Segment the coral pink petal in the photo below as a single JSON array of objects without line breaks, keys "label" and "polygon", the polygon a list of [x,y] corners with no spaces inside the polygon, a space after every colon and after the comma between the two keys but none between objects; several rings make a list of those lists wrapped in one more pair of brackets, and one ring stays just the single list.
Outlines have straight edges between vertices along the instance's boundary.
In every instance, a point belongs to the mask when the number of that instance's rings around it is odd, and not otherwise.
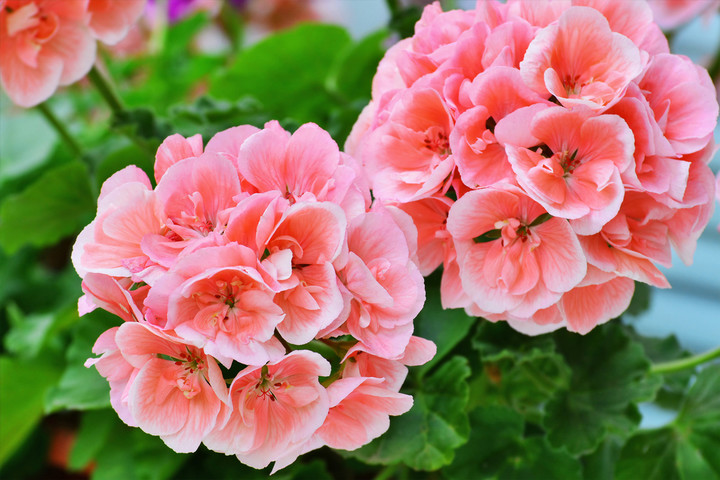
[{"label": "coral pink petal", "polygon": [[158,148],[155,159],[154,172],[155,181],[159,183],[166,170],[181,160],[191,157],[197,157],[203,153],[202,138],[199,134],[186,138],[178,134],[174,134],[166,138]]},{"label": "coral pink petal", "polygon": [[560,307],[567,323],[568,329],[585,335],[596,326],[620,315],[628,308],[634,291],[634,281],[628,278],[618,277],[602,284],[578,287],[564,294],[560,303]]},{"label": "coral pink petal", "polygon": [[[340,291],[337,286],[336,274],[332,265],[328,263],[324,265],[310,265],[299,269],[298,273],[301,283],[292,290],[279,293],[274,300],[283,310],[286,315],[282,322],[277,325],[278,330],[284,339],[293,344],[300,345],[310,342],[323,328],[328,326],[343,311],[343,301]],[[296,290],[300,290],[306,295],[311,297],[313,305],[303,305],[295,299],[297,295]]]},{"label": "coral pink petal", "polygon": [[146,173],[142,170],[134,165],[130,165],[120,170],[104,181],[99,195],[98,202],[99,203],[112,191],[124,184],[135,182],[140,183],[145,186],[147,190],[152,190],[152,186]]},{"label": "coral pink petal", "polygon": [[111,0],[88,0],[89,26],[94,36],[106,44],[114,45],[121,41],[126,35],[131,27],[141,16],[145,8],[147,0],[123,0],[123,2],[119,2]]},{"label": "coral pink petal", "polygon": [[586,260],[579,242],[567,221],[557,218],[553,218],[533,228],[533,232],[541,238],[541,245],[534,251],[542,273],[543,280],[549,289],[556,292],[564,292],[569,290],[580,282],[586,274]]}]

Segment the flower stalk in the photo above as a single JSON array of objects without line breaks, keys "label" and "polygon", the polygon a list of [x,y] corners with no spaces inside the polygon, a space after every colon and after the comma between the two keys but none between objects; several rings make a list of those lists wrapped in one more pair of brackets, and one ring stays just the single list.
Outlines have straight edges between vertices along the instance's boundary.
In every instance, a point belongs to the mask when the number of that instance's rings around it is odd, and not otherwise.
[{"label": "flower stalk", "polygon": [[663,374],[672,373],[692,368],[720,357],[720,346],[718,348],[696,355],[678,360],[654,364],[649,371],[652,373]]},{"label": "flower stalk", "polygon": [[81,146],[70,133],[60,119],[55,115],[46,102],[37,105],[38,110],[59,135],[64,143],[65,143],[76,156],[85,160],[85,155]]},{"label": "flower stalk", "polygon": [[93,67],[88,74],[89,79],[98,90],[101,95],[112,111],[114,115],[120,115],[125,109],[120,98],[117,94],[111,82],[98,70],[96,66]]}]

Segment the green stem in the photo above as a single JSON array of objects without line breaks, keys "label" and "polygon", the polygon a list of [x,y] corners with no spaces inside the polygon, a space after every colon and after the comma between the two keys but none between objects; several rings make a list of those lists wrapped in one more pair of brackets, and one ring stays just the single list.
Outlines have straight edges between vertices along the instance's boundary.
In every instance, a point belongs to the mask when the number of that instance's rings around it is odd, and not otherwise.
[{"label": "green stem", "polygon": [[651,367],[650,372],[662,374],[671,373],[695,367],[701,364],[720,357],[720,347],[697,355],[678,360],[656,364]]},{"label": "green stem", "polygon": [[118,115],[125,110],[121,100],[109,80],[94,66],[93,67],[88,74],[88,77],[95,86],[112,111],[114,115]]},{"label": "green stem", "polygon": [[37,108],[42,114],[51,126],[53,127],[73,153],[84,160],[85,156],[82,148],[72,136],[64,125],[55,115],[46,103],[37,104]]}]

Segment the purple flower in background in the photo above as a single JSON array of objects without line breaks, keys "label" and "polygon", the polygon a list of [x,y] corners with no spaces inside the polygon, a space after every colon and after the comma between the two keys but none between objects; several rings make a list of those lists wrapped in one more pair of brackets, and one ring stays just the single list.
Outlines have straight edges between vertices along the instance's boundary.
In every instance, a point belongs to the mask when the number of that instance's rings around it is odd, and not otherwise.
[{"label": "purple flower in background", "polygon": [[168,5],[168,17],[170,22],[174,23],[195,10],[196,5],[194,4],[201,3],[197,0],[169,0]]}]

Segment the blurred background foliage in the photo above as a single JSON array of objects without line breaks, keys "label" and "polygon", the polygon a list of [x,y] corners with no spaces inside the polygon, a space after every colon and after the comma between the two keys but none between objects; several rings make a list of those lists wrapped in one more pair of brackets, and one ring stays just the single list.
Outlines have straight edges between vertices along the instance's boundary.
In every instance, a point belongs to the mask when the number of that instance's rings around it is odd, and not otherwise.
[{"label": "blurred background foliage", "polygon": [[[68,147],[37,110],[16,109],[3,97],[0,131],[0,421],[0,478],[121,480],[189,478],[265,478],[269,472],[247,468],[235,459],[201,449],[193,455],[177,455],[156,438],[124,425],[110,407],[107,382],[84,364],[98,335],[121,320],[99,310],[79,319],[76,308],[81,284],[68,259],[75,236],[94,217],[99,185],[115,171],[134,163],[151,175],[155,149],[169,133],[202,134],[205,140],[218,131],[241,124],[261,125],[275,117],[288,130],[310,121],[328,130],[341,147],[361,109],[369,102],[371,80],[386,48],[403,35],[409,35],[421,11],[416,5],[391,1],[388,26],[356,40],[342,26],[306,23],[247,44],[243,18],[224,8],[214,16],[200,11],[152,35],[148,50],[132,56],[103,51],[97,69],[116,83],[120,108],[108,109],[98,91],[85,81],[55,95],[48,103],[83,152]],[[404,391],[414,394],[415,404],[410,413],[392,419],[388,433],[354,453],[320,449],[273,476],[278,479],[442,478],[447,479],[675,479],[720,479],[720,365],[667,371],[653,365],[690,356],[674,336],[657,339],[639,335],[629,321],[613,321],[582,337],[565,331],[537,337],[522,336],[503,323],[494,324],[440,307],[438,272],[427,278],[428,303],[416,322],[416,333],[437,343],[439,353],[429,364],[412,369]],[[669,420],[656,428],[641,427],[640,407],[648,402],[668,413]],[[221,30],[226,41],[218,51],[199,49],[198,40],[209,28]],[[636,316],[649,306],[649,289],[639,285],[629,313]]]}]

